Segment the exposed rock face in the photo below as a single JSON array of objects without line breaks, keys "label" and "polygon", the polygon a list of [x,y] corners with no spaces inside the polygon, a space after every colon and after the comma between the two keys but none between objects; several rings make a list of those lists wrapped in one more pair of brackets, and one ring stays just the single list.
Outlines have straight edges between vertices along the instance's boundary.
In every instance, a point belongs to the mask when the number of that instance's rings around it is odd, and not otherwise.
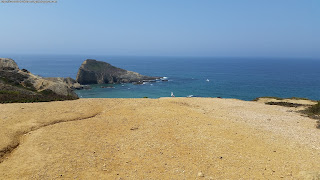
[{"label": "exposed rock face", "polygon": [[36,90],[41,91],[46,90],[50,90],[57,94],[65,96],[70,96],[77,97],[77,96],[69,86],[68,84],[62,81],[52,81],[52,80],[33,75],[33,77],[31,76],[30,80]]},{"label": "exposed rock face", "polygon": [[66,84],[68,87],[74,90],[75,89],[83,89],[84,87],[77,82],[75,82],[77,81],[69,77],[65,78],[61,77],[48,77],[50,78],[45,78],[45,79],[58,83]]},{"label": "exposed rock face", "polygon": [[83,62],[78,72],[76,81],[80,83],[81,84],[103,84],[120,83],[124,83],[137,82],[145,80],[154,80],[160,77],[155,77],[145,76],[135,72],[125,70],[111,65],[111,64],[104,62],[88,59]]},{"label": "exposed rock face", "polygon": [[[71,87],[72,82],[75,82],[75,80],[72,81],[71,78],[64,81],[63,80],[59,81],[50,80],[50,78],[43,78],[39,76],[34,75],[28,71],[24,69],[20,70],[16,63],[11,59],[0,58],[0,102],[26,102],[45,101],[62,100],[66,100],[77,99],[78,97],[73,91]],[[66,83],[70,81],[70,84]]]},{"label": "exposed rock face", "polygon": [[17,64],[16,64],[14,60],[7,58],[0,58],[0,70],[19,70],[19,68]]}]

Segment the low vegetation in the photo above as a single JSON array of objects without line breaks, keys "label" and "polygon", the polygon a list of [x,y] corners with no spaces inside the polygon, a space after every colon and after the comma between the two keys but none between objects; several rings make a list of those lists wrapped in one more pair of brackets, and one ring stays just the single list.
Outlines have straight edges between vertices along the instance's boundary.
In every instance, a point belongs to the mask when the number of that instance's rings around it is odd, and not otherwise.
[{"label": "low vegetation", "polygon": [[[253,100],[253,101],[257,101],[261,98],[266,98],[279,100],[280,102],[276,102],[272,101],[264,103],[266,104],[271,105],[276,105],[288,107],[303,107],[304,105],[305,109],[304,110],[300,110],[299,112],[313,119],[317,119],[317,124],[316,126],[319,130],[320,128],[320,101],[316,101],[305,98],[294,97],[290,98],[284,98],[265,96],[267,97],[260,97]],[[302,104],[280,101],[282,100],[289,100],[287,99],[296,100],[309,100],[313,102],[317,102],[318,103],[314,105]]]},{"label": "low vegetation", "polygon": [[318,101],[318,103],[312,106],[306,110],[307,112],[312,114],[319,115],[320,115],[320,101]]},{"label": "low vegetation", "polygon": [[65,96],[59,95],[49,90],[47,90],[34,94],[30,94],[22,93],[15,91],[0,91],[0,103],[24,103],[43,102],[58,101],[69,100],[73,100],[77,99],[77,98],[70,96]]},{"label": "low vegetation", "polygon": [[295,100],[308,100],[313,101],[315,100],[311,100],[307,98],[296,97],[286,98],[277,97],[269,96],[265,96],[263,97],[258,97],[253,100],[253,101],[257,101],[261,98],[266,98],[280,100],[290,99]]},{"label": "low vegetation", "polygon": [[[292,97],[288,99],[299,100],[309,100],[311,99],[306,98],[296,97]],[[310,100],[312,101],[314,101],[314,100]]]},{"label": "low vegetation", "polygon": [[318,103],[314,105],[308,105],[294,103],[284,102],[268,102],[264,104],[272,105],[276,105],[288,107],[296,107],[305,106],[307,107],[305,110],[303,110],[299,111],[299,112],[304,114],[308,116],[308,117],[313,119],[317,119],[317,123],[316,126],[319,130],[320,128],[320,101],[318,101]]},{"label": "low vegetation", "polygon": [[50,90],[46,90],[39,92],[36,89],[30,81],[27,76],[13,71],[0,71],[0,102],[1,104],[6,103],[22,103],[45,102],[54,101],[73,100],[78,99],[77,97],[60,95]]},{"label": "low vegetation", "polygon": [[315,119],[318,119],[317,124],[317,128],[320,129],[320,101],[318,101],[318,103],[302,111],[304,113],[308,115],[308,117]]},{"label": "low vegetation", "polygon": [[76,98],[71,96],[67,96],[59,95],[50,90],[46,90],[41,92],[37,92],[31,83],[27,81],[23,84],[26,86],[23,86],[17,82],[11,80],[7,78],[1,77],[0,82],[0,102],[1,104],[8,103],[24,103],[43,102],[56,101],[71,100],[78,99]]},{"label": "low vegetation", "polygon": [[279,100],[283,100],[283,98],[277,97],[267,96],[263,96],[265,97],[258,97],[254,99],[253,100],[253,101],[257,101],[261,98],[266,98]]},{"label": "low vegetation", "polygon": [[0,90],[0,95],[5,94],[17,95],[21,93],[17,91],[12,91]]},{"label": "low vegetation", "polygon": [[284,102],[268,102],[264,104],[272,105],[276,105],[288,107],[295,107],[306,106],[306,105],[294,103]]}]

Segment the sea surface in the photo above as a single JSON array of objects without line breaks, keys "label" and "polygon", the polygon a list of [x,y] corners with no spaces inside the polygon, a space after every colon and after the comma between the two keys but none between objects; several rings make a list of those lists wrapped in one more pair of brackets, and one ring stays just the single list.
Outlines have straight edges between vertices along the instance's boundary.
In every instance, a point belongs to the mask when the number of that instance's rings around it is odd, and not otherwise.
[{"label": "sea surface", "polygon": [[[253,58],[199,57],[136,57],[77,55],[9,55],[4,57],[13,58],[18,64],[21,69],[24,68],[35,74],[45,77],[69,77],[76,78],[77,71],[81,64],[85,59],[94,59],[110,63],[115,66],[128,70],[151,76],[167,77],[169,81],[165,82],[160,81],[141,85],[125,84],[103,85],[93,85],[91,90],[80,90],[76,92],[81,98],[140,98],[147,97],[151,98],[168,97],[173,93],[177,97],[185,97],[189,96],[200,97],[212,97],[233,98],[245,100],[251,100],[263,96],[292,97],[302,97],[316,100],[320,100],[320,59],[274,58]],[[101,88],[101,86],[112,86],[115,88]]]}]

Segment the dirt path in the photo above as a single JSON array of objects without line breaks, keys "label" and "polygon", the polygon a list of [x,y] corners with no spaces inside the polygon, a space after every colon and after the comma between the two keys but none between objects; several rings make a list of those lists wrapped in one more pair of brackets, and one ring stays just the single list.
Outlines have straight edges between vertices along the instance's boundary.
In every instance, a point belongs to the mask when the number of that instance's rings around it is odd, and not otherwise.
[{"label": "dirt path", "polygon": [[[310,178],[319,176],[320,170],[320,130],[316,129],[314,120],[301,116],[292,108],[264,105],[263,103],[232,100],[205,98],[164,98],[160,99],[83,99],[75,101],[28,104],[12,104],[0,105],[0,114],[1,132],[0,147],[4,154],[3,161],[0,165],[0,179],[53,179],[57,178],[68,179],[239,179],[283,179]],[[14,147],[9,151],[3,151],[9,146]]]}]

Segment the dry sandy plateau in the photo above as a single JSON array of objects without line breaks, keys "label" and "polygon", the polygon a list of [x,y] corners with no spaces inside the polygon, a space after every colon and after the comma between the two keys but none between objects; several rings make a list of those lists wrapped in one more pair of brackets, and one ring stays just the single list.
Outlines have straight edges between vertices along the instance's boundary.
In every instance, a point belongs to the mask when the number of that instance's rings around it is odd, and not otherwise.
[{"label": "dry sandy plateau", "polygon": [[0,179],[176,179],[320,179],[320,129],[315,128],[316,120],[305,117],[297,112],[297,108],[267,105],[262,102],[250,102],[232,99],[200,98],[162,98],[158,99],[83,99],[72,101],[25,104],[0,104]]}]

